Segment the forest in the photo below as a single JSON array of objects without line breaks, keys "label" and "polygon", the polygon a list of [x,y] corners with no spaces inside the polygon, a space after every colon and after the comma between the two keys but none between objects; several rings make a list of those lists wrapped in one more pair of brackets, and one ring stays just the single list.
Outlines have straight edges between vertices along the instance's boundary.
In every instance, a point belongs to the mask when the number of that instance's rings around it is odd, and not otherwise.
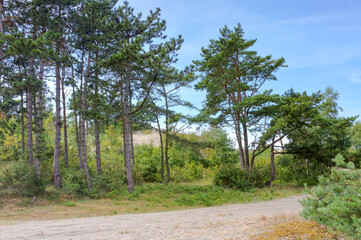
[{"label": "forest", "polygon": [[[14,0],[0,2],[0,196],[42,197],[52,192],[77,198],[103,199],[125,195],[136,198],[138,194],[159,189],[176,194],[189,191],[190,196],[181,198],[177,203],[192,206],[208,206],[239,201],[231,197],[222,200],[223,191],[234,191],[238,194],[255,191],[273,194],[276,188],[299,188],[305,184],[319,187],[320,176],[333,179],[336,167],[347,166],[357,173],[349,180],[356,184],[350,198],[359,203],[360,183],[357,179],[361,162],[361,123],[356,121],[358,117],[341,117],[337,91],[330,87],[313,93],[301,92],[290,89],[282,94],[275,94],[270,87],[276,79],[277,72],[288,66],[284,58],[274,58],[270,55],[259,56],[256,39],[246,39],[241,24],[220,29],[219,38],[210,40],[207,46],[200,49],[201,57],[182,69],[177,68],[178,54],[184,40],[181,36],[165,36],[166,22],[161,16],[161,10],[157,8],[144,15],[135,11],[128,2],[120,3],[116,0]],[[349,228],[332,223],[309,210],[304,216],[335,228],[352,236],[360,236],[361,230],[356,223],[361,221],[361,213],[358,207],[347,210],[354,211]],[[182,96],[182,90],[192,88],[207,93],[202,108]],[[152,134],[157,136],[157,143],[134,144],[135,133],[147,136]],[[335,182],[345,181],[345,174]],[[214,193],[207,197],[198,194]],[[311,210],[312,202],[306,202]],[[338,188],[336,196],[343,190]]]}]

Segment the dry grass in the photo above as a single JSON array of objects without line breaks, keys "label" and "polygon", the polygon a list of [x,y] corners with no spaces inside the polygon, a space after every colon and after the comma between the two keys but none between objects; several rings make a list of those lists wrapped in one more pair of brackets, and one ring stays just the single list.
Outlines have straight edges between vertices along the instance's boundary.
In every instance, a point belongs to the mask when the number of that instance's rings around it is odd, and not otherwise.
[{"label": "dry grass", "polygon": [[156,147],[159,147],[160,145],[159,133],[155,131],[135,131],[133,135],[133,140],[135,145],[139,145],[150,144]]},{"label": "dry grass", "polygon": [[292,215],[288,216],[280,216],[269,218],[264,216],[259,218],[259,220],[264,227],[262,227],[262,233],[257,234],[250,237],[250,239],[255,240],[276,240],[280,239],[295,240],[325,240],[340,239],[344,239],[340,234],[333,232],[329,231],[326,227],[317,223],[313,221],[308,221],[304,219],[297,215]]},{"label": "dry grass", "polygon": [[[137,200],[135,201],[123,199],[102,199],[96,200],[92,199],[82,200],[66,201],[54,202],[42,199],[38,199],[34,201],[28,199],[18,198],[8,198],[6,199],[1,199],[3,204],[0,213],[0,225],[16,224],[16,223],[33,220],[65,219],[98,216],[112,215],[132,213],[140,213],[166,211],[171,209],[167,206],[160,203],[150,203],[145,200]],[[171,210],[186,209],[191,207],[173,206]]]}]

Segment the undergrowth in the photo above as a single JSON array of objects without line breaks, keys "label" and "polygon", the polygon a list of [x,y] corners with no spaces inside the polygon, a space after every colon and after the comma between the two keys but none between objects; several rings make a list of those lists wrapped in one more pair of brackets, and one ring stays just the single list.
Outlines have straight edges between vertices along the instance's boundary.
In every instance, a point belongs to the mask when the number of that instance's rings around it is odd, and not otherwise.
[{"label": "undergrowth", "polygon": [[[220,187],[205,183],[202,181],[198,183],[173,183],[169,184],[151,183],[146,183],[136,187],[134,192],[130,193],[126,190],[109,192],[106,197],[96,199],[82,195],[70,194],[52,189],[47,189],[44,195],[35,199],[18,197],[13,200],[10,195],[2,204],[3,207],[0,213],[0,220],[13,221],[20,221],[30,219],[60,219],[78,217],[109,215],[110,212],[117,212],[117,214],[165,211],[231,204],[234,203],[245,203],[268,200],[286,197],[299,194],[302,194],[303,188],[291,186],[282,186],[271,188],[253,189],[247,192],[243,192],[235,189],[224,189]],[[42,211],[42,216],[37,213]],[[20,203],[14,206],[14,202]]]}]

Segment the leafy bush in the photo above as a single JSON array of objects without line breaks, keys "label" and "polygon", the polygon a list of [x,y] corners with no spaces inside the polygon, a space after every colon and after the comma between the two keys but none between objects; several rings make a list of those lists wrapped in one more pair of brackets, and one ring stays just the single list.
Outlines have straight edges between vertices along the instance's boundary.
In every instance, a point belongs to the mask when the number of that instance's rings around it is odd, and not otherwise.
[{"label": "leafy bush", "polygon": [[320,176],[318,185],[307,191],[313,196],[301,201],[304,208],[302,214],[306,219],[313,220],[342,232],[356,239],[361,239],[361,169],[356,169],[352,161],[346,164],[343,157],[339,153],[333,160],[336,164],[336,168],[332,168],[330,177]]},{"label": "leafy bush", "polygon": [[99,176],[95,175],[92,179],[93,188],[93,192],[99,193],[104,192],[119,192],[123,189],[124,185],[126,182],[126,176],[123,168],[119,168],[115,167],[103,167],[103,171],[101,175]]},{"label": "leafy bush", "polygon": [[293,155],[285,155],[280,157],[276,163],[276,177],[277,181],[284,182],[292,182],[296,181],[299,185],[303,186],[306,182],[307,185],[316,185],[318,182],[318,176],[323,175],[327,175],[330,169],[324,164],[311,160],[307,159],[307,160],[295,158]]},{"label": "leafy bush", "polygon": [[187,161],[183,167],[175,166],[171,169],[171,175],[172,179],[176,182],[184,182],[196,180],[203,178],[204,172],[204,167],[201,165],[195,164],[197,163],[193,162],[188,163]]},{"label": "leafy bush", "polygon": [[70,194],[78,194],[87,195],[89,194],[89,190],[86,183],[85,175],[84,171],[77,169],[67,169],[67,171],[61,175],[63,175],[62,182],[64,191]]},{"label": "leafy bush", "polygon": [[138,182],[144,181],[149,182],[160,182],[161,180],[160,171],[160,167],[161,157],[160,148],[156,147],[154,147],[151,145],[136,145],[135,148],[135,153],[136,169],[135,174],[138,175]]},{"label": "leafy bush", "polygon": [[214,179],[214,184],[219,186],[238,189],[244,191],[250,190],[255,187],[262,187],[266,181],[270,178],[268,169],[259,167],[260,168],[254,168],[251,170],[244,170],[237,167],[233,165],[222,165],[216,173]]},{"label": "leafy bush", "polygon": [[8,120],[4,119],[0,119],[0,161],[11,161],[18,160],[19,156],[21,156],[21,148],[20,140],[21,142],[21,137],[19,133],[17,133],[18,125],[19,125],[14,118],[12,118]]},{"label": "leafy bush", "polygon": [[30,166],[28,162],[24,161],[20,161],[16,162],[11,162],[0,174],[0,189],[6,190],[10,193],[15,194],[19,194],[25,196],[34,196],[38,195],[43,194],[45,190],[45,186],[44,182],[36,177],[36,173],[34,167]]},{"label": "leafy bush", "polygon": [[204,167],[214,167],[221,164],[236,164],[239,160],[239,152],[234,149],[232,140],[228,136],[225,130],[218,128],[210,128],[209,130],[203,131],[201,136],[204,141],[209,143],[213,147],[204,149],[202,152],[203,155],[208,162],[208,164]]}]

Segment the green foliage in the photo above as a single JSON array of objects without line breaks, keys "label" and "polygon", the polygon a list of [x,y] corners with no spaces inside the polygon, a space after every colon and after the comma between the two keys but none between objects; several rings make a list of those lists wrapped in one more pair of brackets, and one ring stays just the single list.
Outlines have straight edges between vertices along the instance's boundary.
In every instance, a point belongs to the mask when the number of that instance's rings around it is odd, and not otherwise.
[{"label": "green foliage", "polygon": [[351,139],[352,147],[356,150],[361,150],[361,122],[354,122],[356,123],[352,126],[351,133]]},{"label": "green foliage", "polygon": [[276,162],[276,177],[277,181],[282,182],[297,182],[302,187],[305,183],[309,185],[316,185],[318,182],[318,176],[323,175],[329,175],[329,168],[325,165],[321,163],[315,161],[311,161],[307,159],[306,160],[297,158],[292,155],[282,155]]},{"label": "green foliage", "polygon": [[159,182],[161,181],[160,174],[160,161],[161,157],[160,148],[156,147],[154,147],[151,145],[141,145],[139,146],[135,146],[135,157],[136,165],[139,166],[139,169],[142,180],[148,182]]},{"label": "green foliage", "polygon": [[322,101],[318,104],[319,106],[313,110],[317,110],[317,114],[310,119],[308,124],[304,125],[300,128],[288,135],[290,142],[286,147],[287,152],[296,155],[294,156],[300,160],[307,161],[315,167],[315,162],[323,164],[329,167],[333,166],[332,159],[335,156],[340,153],[344,154],[350,146],[350,136],[349,131],[355,119],[355,117],[348,118],[338,117],[338,108],[336,102],[338,95],[333,89],[327,88],[325,92],[320,95]]},{"label": "green foliage", "polygon": [[354,162],[356,167],[361,168],[361,122],[357,122],[352,126],[351,131],[351,148],[348,154],[348,159],[350,159],[350,161]]},{"label": "green foliage", "polygon": [[352,162],[345,163],[343,157],[339,153],[333,160],[337,167],[332,168],[330,177],[320,176],[318,185],[308,190],[308,192],[311,196],[301,202],[304,208],[302,214],[306,219],[313,220],[342,232],[356,239],[361,239],[361,170],[361,169],[356,169]]},{"label": "green foliage", "polygon": [[349,160],[349,161],[354,163],[356,168],[361,168],[361,150],[356,150],[358,151],[350,151],[344,154],[345,158]]},{"label": "green foliage", "polygon": [[8,164],[0,173],[0,189],[8,193],[13,194],[19,194],[23,196],[34,196],[43,194],[45,191],[45,184],[43,180],[39,180],[36,176],[35,170],[31,165],[30,167],[28,162],[22,160],[20,161],[14,161]]},{"label": "green foliage", "polygon": [[21,155],[21,145],[20,147],[21,138],[20,134],[17,132],[19,125],[14,118],[9,119],[1,119],[0,117],[0,161],[11,161],[18,160]]},{"label": "green foliage", "polygon": [[214,180],[214,184],[217,186],[232,188],[241,190],[242,191],[247,191],[253,188],[257,187],[263,187],[265,183],[270,177],[269,170],[266,168],[256,167],[251,170],[243,169],[238,168],[240,167],[229,165],[222,165],[219,169],[215,174]]},{"label": "green foliage", "polygon": [[214,167],[223,164],[236,164],[239,160],[239,152],[234,149],[232,140],[228,136],[224,129],[217,128],[210,128],[209,130],[203,131],[201,135],[201,139],[206,142],[210,143],[211,147],[203,149],[202,152],[204,158],[208,160],[206,167]]},{"label": "green foliage", "polygon": [[182,167],[178,166],[174,166],[172,169],[171,174],[171,178],[176,182],[187,182],[201,179],[204,177],[205,171],[204,167],[194,162],[186,162]]},{"label": "green foliage", "polygon": [[270,199],[288,196],[291,194],[295,194],[300,190],[290,189],[256,189],[246,192],[235,189],[225,189],[219,186],[211,185],[198,185],[197,183],[187,184],[174,183],[166,184],[152,183],[154,184],[144,184],[135,188],[135,192],[138,193],[136,198],[131,198],[134,200],[139,200],[146,199],[149,204],[153,206],[160,205],[164,206],[165,205],[171,208],[182,206],[189,206],[193,207],[202,206],[213,206],[230,203],[242,203],[254,201],[268,200]]},{"label": "green foliage", "polygon": [[[200,153],[191,148],[190,148],[179,143],[173,142],[172,146],[170,149],[171,176],[172,180],[177,182],[198,180],[204,177],[205,169],[203,158],[201,157]],[[135,182],[162,182],[160,171],[161,153],[160,147],[155,147],[151,145],[135,145],[135,160],[136,164],[133,170]]]},{"label": "green foliage", "polygon": [[62,185],[63,183],[63,189],[66,193],[73,194],[89,195],[89,192],[85,178],[85,172],[78,169],[66,169],[68,170],[63,173]]}]

